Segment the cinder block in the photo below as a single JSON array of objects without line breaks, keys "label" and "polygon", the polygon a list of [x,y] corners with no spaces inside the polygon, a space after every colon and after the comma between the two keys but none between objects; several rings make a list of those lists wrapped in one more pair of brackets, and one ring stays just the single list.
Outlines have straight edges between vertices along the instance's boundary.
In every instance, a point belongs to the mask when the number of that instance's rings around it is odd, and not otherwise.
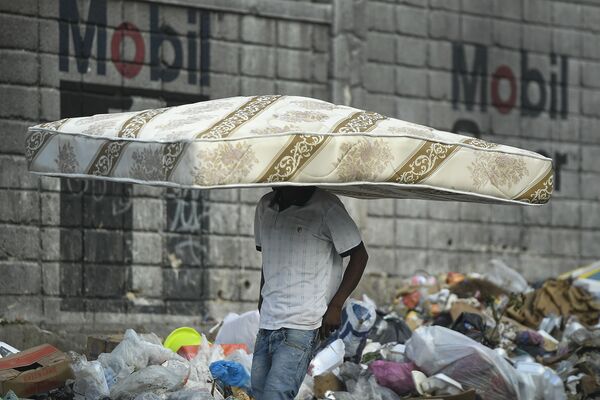
[{"label": "cinder block", "polygon": [[399,95],[403,96],[426,97],[428,92],[428,78],[427,71],[423,69],[400,67],[396,68],[395,92]]},{"label": "cinder block", "polygon": [[528,254],[539,255],[548,255],[552,252],[551,233],[551,229],[539,228],[533,228],[524,229],[522,240],[522,250]]},{"label": "cinder block", "polygon": [[240,30],[240,15],[232,13],[213,11],[209,13],[210,17],[210,37],[217,39],[221,39],[233,41],[239,40]]},{"label": "cinder block", "polygon": [[600,228],[600,203],[594,202],[584,201],[586,202],[580,202],[581,227],[586,228],[590,228],[595,229]]},{"label": "cinder block", "polygon": [[[566,228],[576,228],[585,224],[585,216],[582,220],[582,205],[580,201],[565,200],[559,199],[554,199],[552,206],[552,225],[554,226]],[[593,219],[595,216],[589,216]]]},{"label": "cinder block", "polygon": [[[426,65],[428,51],[427,50],[428,41],[423,39],[414,38],[399,36],[396,43],[397,46],[396,51],[396,63],[403,65],[422,67]],[[451,64],[451,57],[445,62]]]},{"label": "cinder block", "polygon": [[460,233],[460,226],[454,222],[442,222],[441,221],[429,225],[427,239],[430,249],[452,250],[456,249]]},{"label": "cinder block", "polygon": [[19,224],[34,224],[38,222],[40,218],[40,212],[39,193],[32,191],[8,190],[0,190],[0,204],[3,204],[0,208],[0,221],[5,222]]},{"label": "cinder block", "polygon": [[434,201],[429,203],[428,210],[428,217],[432,219],[447,220],[459,220],[459,202]]},{"label": "cinder block", "polygon": [[310,80],[312,73],[312,58],[310,52],[298,50],[279,49],[278,48],[276,58],[282,62],[277,62],[277,77],[286,79],[306,81]]},{"label": "cinder block", "polygon": [[0,281],[0,293],[4,294],[28,295],[40,293],[42,288],[41,271],[40,265],[36,263],[30,263],[14,261],[2,261],[0,264],[0,275],[2,278]]},{"label": "cinder block", "polygon": [[38,72],[40,67],[38,59],[35,53],[22,50],[0,50],[0,82],[7,83],[29,85],[34,85],[38,83]]},{"label": "cinder block", "polygon": [[469,223],[461,222],[459,225],[459,237],[452,239],[452,245],[460,250],[467,251],[484,252],[489,251],[491,243],[491,232],[493,232],[496,227],[490,229],[490,225],[485,225],[474,223]]},{"label": "cinder block", "polygon": [[[312,56],[312,67],[311,69],[312,73],[311,77],[314,82],[327,83],[329,78],[329,54],[318,54],[314,53]],[[323,86],[322,84],[318,86]]]},{"label": "cinder block", "polygon": [[125,257],[124,240],[123,233],[115,231],[88,230],[87,228],[84,232],[84,261],[89,262],[96,263],[100,262],[119,263],[123,262]]},{"label": "cinder block", "polygon": [[426,218],[428,210],[428,201],[423,200],[405,199],[398,199],[394,200],[395,204],[395,210],[396,216],[400,217],[421,218]]},{"label": "cinder block", "polygon": [[210,267],[238,267],[241,263],[240,255],[241,251],[241,242],[239,238],[209,235],[207,238],[207,250],[206,265]]},{"label": "cinder block", "polygon": [[0,85],[0,91],[2,92],[2,96],[0,96],[0,117],[7,118],[19,118],[37,121],[39,118],[40,105],[39,107],[40,97],[38,88],[33,87],[6,85]]},{"label": "cinder block", "polygon": [[496,223],[516,224],[521,222],[523,217],[522,212],[523,208],[522,207],[506,205],[490,205],[491,222]]},{"label": "cinder block", "polygon": [[366,68],[365,83],[366,89],[370,92],[390,94],[394,92],[394,85],[392,85],[395,79],[395,71],[393,66],[373,63],[369,63]]},{"label": "cinder block", "polygon": [[455,11],[459,11],[460,9],[460,0],[429,0],[429,4],[430,8],[435,9],[441,9]]},{"label": "cinder block", "polygon": [[254,236],[254,220],[256,207],[254,205],[250,205],[242,204],[240,207],[240,211],[239,230],[237,234],[247,236]]},{"label": "cinder block", "polygon": [[43,295],[56,296],[60,295],[60,264],[52,262],[50,263],[45,263],[41,264],[42,286],[42,291]]},{"label": "cinder block", "polygon": [[[121,1],[115,0],[110,0],[106,2],[107,24],[108,26],[115,27],[124,21],[123,13],[121,11],[122,5]],[[60,19],[59,10],[59,2],[53,1],[39,1],[39,16],[42,17],[56,20]],[[87,1],[83,2],[81,1],[75,1],[77,8],[80,23],[86,23],[89,21],[90,11],[89,7],[91,2]],[[124,15],[129,15],[129,18],[133,17],[133,13],[127,14]],[[139,12],[139,9],[135,9],[134,12]],[[141,30],[143,28],[138,25]]]},{"label": "cinder block", "polygon": [[219,41],[211,41],[210,46],[210,70],[213,71],[230,74],[239,74],[240,47],[238,44]]},{"label": "cinder block", "polygon": [[243,42],[256,43],[271,45],[275,44],[276,30],[276,20],[246,15],[241,17],[241,39]]},{"label": "cinder block", "polygon": [[393,234],[395,230],[394,227],[394,219],[388,218],[369,217],[364,234],[363,240],[371,247],[392,247],[394,244],[394,238]]},{"label": "cinder block", "polygon": [[554,2],[551,4],[552,10],[552,25],[576,28],[580,28],[582,24],[583,20],[580,5],[569,2]]},{"label": "cinder block", "polygon": [[582,104],[582,114],[588,116],[596,116],[594,117],[600,116],[600,91],[594,90],[588,90],[581,88]]},{"label": "cinder block", "polygon": [[294,96],[299,96],[310,97],[312,93],[312,85],[308,83],[289,81],[278,81],[276,84],[276,91],[278,94]]},{"label": "cinder block", "polygon": [[396,7],[392,4],[387,4],[379,2],[369,2],[367,5],[367,27],[371,30],[386,32],[394,32],[396,28],[395,11]]},{"label": "cinder block", "polygon": [[592,182],[588,179],[597,179],[597,174],[588,174],[583,172],[579,172],[564,170],[566,171],[561,171],[561,186],[560,190],[555,190],[553,195],[558,198],[558,197],[568,199],[575,199],[579,198],[590,199],[600,198],[600,191],[598,185],[588,185],[584,182]]},{"label": "cinder block", "polygon": [[583,32],[585,33],[580,33],[582,44],[582,56],[585,58],[589,58],[597,60],[600,59],[600,46],[597,46],[594,41],[597,35],[593,33],[587,33]]},{"label": "cinder block", "polygon": [[581,146],[581,170],[588,172],[600,172],[600,159],[597,157],[600,157],[600,146],[596,145],[588,145],[584,146]]},{"label": "cinder block", "polygon": [[165,222],[163,200],[144,198],[135,198],[132,209],[132,228],[136,230],[157,231],[164,229]]},{"label": "cinder block", "polygon": [[415,274],[416,272],[425,270],[433,274],[439,273],[437,268],[438,264],[434,262],[431,264],[428,263],[428,252],[423,249],[416,250],[406,249],[397,249],[395,252],[395,256],[396,264],[392,265],[385,271],[391,274],[403,277],[409,277]]},{"label": "cinder block", "polygon": [[24,321],[35,322],[40,320],[43,316],[42,301],[42,297],[27,297],[25,302],[23,296],[0,296],[0,315],[4,320],[11,321]]},{"label": "cinder block", "polygon": [[159,233],[151,233],[133,232],[132,245],[132,259],[135,264],[149,264],[160,265],[162,262],[162,252],[163,248],[162,243],[162,239]]},{"label": "cinder block", "polygon": [[396,20],[396,31],[399,33],[415,36],[426,36],[428,23],[427,17],[427,13],[425,10],[412,7],[400,6],[395,6]]},{"label": "cinder block", "polygon": [[267,194],[273,190],[270,188],[267,187],[263,188],[244,188],[240,189],[240,202],[250,204],[255,206],[262,197]]},{"label": "cinder block", "polygon": [[203,284],[205,272],[203,269],[179,269],[175,270],[171,269],[163,269],[163,298],[169,299],[199,300],[206,297]]},{"label": "cinder block", "polygon": [[254,76],[273,77],[275,74],[275,64],[276,66],[275,57],[275,49],[266,47],[245,45],[241,48],[241,71],[243,75]]},{"label": "cinder block", "polygon": [[395,35],[387,33],[369,32],[368,35],[368,44],[367,48],[368,54],[368,59],[374,61],[379,61],[388,63],[392,63],[395,61],[396,39]]},{"label": "cinder block", "polygon": [[472,14],[490,15],[493,9],[493,0],[461,0],[461,6],[463,11],[467,11]]},{"label": "cinder block", "polygon": [[[210,76],[210,87],[207,89],[211,99],[215,99],[238,96],[240,93],[240,78],[237,76],[221,74],[211,73]],[[244,65],[242,65],[242,70],[244,69]]]},{"label": "cinder block", "polygon": [[312,39],[313,25],[307,23],[291,21],[281,21],[277,21],[277,44],[280,46],[301,49],[310,49],[312,44],[311,41]]},{"label": "cinder block", "polygon": [[39,237],[35,237],[36,241],[40,241],[39,253],[43,261],[59,261],[62,259],[71,259],[71,257],[64,257],[61,253],[61,244],[68,244],[70,246],[67,251],[72,252],[77,250],[81,251],[81,242],[67,243],[61,236],[61,230],[57,228],[52,228],[48,227],[40,230],[39,233]]},{"label": "cinder block", "polygon": [[578,57],[583,53],[582,44],[583,38],[582,34],[577,31],[553,28],[552,33],[552,47],[555,52],[559,54]]},{"label": "cinder block", "polygon": [[395,199],[374,199],[367,202],[368,212],[368,217],[377,216],[386,216],[390,217],[395,215]]},{"label": "cinder block", "polygon": [[551,244],[552,249],[551,254],[555,255],[577,257],[580,255],[580,243],[582,240],[582,231],[577,229],[555,229],[550,230]]},{"label": "cinder block", "polygon": [[87,297],[112,298],[123,298],[128,291],[129,273],[129,266],[120,265],[84,264],[83,269],[83,294]]},{"label": "cinder block", "polygon": [[521,48],[522,44],[521,37],[522,25],[519,23],[501,20],[493,20],[493,43],[499,46],[517,49]]},{"label": "cinder block", "polygon": [[38,45],[38,21],[29,17],[25,17],[7,14],[0,14],[0,48],[7,48],[30,50],[36,50]]},{"label": "cinder block", "polygon": [[488,18],[477,17],[464,15],[460,19],[461,37],[464,42],[488,45],[492,43],[492,20]]},{"label": "cinder block", "polygon": [[17,14],[34,16],[37,15],[38,9],[38,0],[25,0],[18,2],[12,2],[8,1],[0,3],[0,12],[12,13]]},{"label": "cinder block", "polygon": [[482,229],[489,233],[490,237],[490,251],[503,253],[505,260],[507,255],[518,254],[522,251],[521,237],[522,227],[518,225],[491,225],[493,226],[477,225]]},{"label": "cinder block", "polygon": [[[275,84],[274,80],[270,79],[262,78],[255,78],[243,77],[241,80],[241,95],[247,96],[254,95],[264,95],[271,94],[275,93]],[[230,191],[228,188],[224,191]]]},{"label": "cinder block", "polygon": [[450,101],[452,100],[452,81],[453,79],[452,74],[442,71],[434,71],[430,70],[428,71],[424,71],[428,76],[428,94],[431,99]]},{"label": "cinder block", "polygon": [[[395,223],[395,237],[394,242],[396,246],[410,248],[428,248],[428,235],[427,237],[428,225],[432,223],[430,221],[406,219],[397,219]],[[390,230],[384,234],[391,235],[394,229]]]},{"label": "cinder block", "polygon": [[239,206],[236,204],[218,203],[209,203],[207,212],[209,216],[209,233],[220,234],[228,234],[235,235],[239,233],[239,221],[240,219]]},{"label": "cinder block", "polygon": [[581,116],[579,117],[580,123],[580,130],[579,134],[581,138],[581,143],[600,143],[600,135],[595,134],[600,128],[600,119],[596,118],[586,118]]},{"label": "cinder block", "polygon": [[377,112],[390,117],[396,117],[396,97],[391,95],[375,94],[367,93],[366,98],[366,109]]},{"label": "cinder block", "polygon": [[429,12],[429,35],[431,38],[448,40],[460,40],[460,21],[459,14],[443,11],[436,11],[438,10]]},{"label": "cinder block", "polygon": [[139,266],[135,265],[131,267],[131,289],[137,296],[144,297],[149,297],[153,298],[162,296],[163,290],[163,272],[161,267]]},{"label": "cinder block", "polygon": [[41,121],[55,121],[61,118],[60,101],[60,93],[57,89],[53,89],[39,88],[40,103],[40,107],[39,109],[40,113],[39,117]]},{"label": "cinder block", "polygon": [[581,231],[581,256],[593,258],[597,259],[600,255],[600,246],[597,245],[600,241],[600,232],[596,231],[586,231]]},{"label": "cinder block", "polygon": [[410,98],[399,98],[396,105],[396,112],[394,113],[397,118],[403,119],[410,122],[420,124],[428,124],[428,105],[427,101],[423,100],[416,99]]},{"label": "cinder block", "polygon": [[600,8],[596,6],[592,6],[580,5],[579,7],[581,8],[582,24],[583,28],[589,30],[596,31],[600,30]]},{"label": "cinder block", "polygon": [[478,222],[483,223],[489,222],[491,218],[491,214],[490,210],[489,205],[485,204],[467,203],[460,203],[459,210],[459,217],[461,221],[474,221]]},{"label": "cinder block", "polygon": [[23,260],[38,260],[40,252],[39,228],[15,225],[4,225],[0,231],[0,259]]},{"label": "cinder block", "polygon": [[369,259],[367,264],[366,273],[392,273],[397,270],[395,251],[394,249],[390,249],[378,248],[370,247],[368,243],[366,243],[367,251],[369,255]]},{"label": "cinder block", "polygon": [[532,22],[542,23],[546,24],[551,22],[552,16],[552,9],[546,1],[542,0],[528,0],[523,2],[523,16],[525,21]]},{"label": "cinder block", "polygon": [[312,44],[312,48],[315,52],[326,53],[330,53],[330,45],[331,39],[330,35],[329,26],[325,25],[314,25],[313,27]]},{"label": "cinder block", "polygon": [[522,7],[522,0],[506,0],[501,3],[493,2],[493,9],[494,15],[510,19],[520,20],[523,14]]},{"label": "cinder block", "polygon": [[205,282],[204,293],[207,299],[214,300],[245,301],[258,301],[260,285],[260,271],[232,269],[210,269],[206,271],[206,278]]}]

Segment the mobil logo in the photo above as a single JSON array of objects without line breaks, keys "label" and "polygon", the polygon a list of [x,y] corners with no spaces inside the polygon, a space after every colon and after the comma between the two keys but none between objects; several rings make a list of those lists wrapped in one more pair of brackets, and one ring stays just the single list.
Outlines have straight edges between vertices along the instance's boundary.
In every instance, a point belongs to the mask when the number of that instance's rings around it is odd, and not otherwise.
[{"label": "mobil logo", "polygon": [[[83,20],[83,10],[77,6],[82,3],[76,0],[59,0],[59,71],[69,72],[69,57],[75,55],[78,73],[86,74],[91,70],[90,63],[95,62],[97,75],[106,75],[107,63],[111,62],[123,78],[134,78],[145,68],[150,68],[150,80],[168,82],[178,79],[184,69],[188,71],[188,83],[208,86],[209,50],[209,16],[206,11],[195,9],[188,9],[187,14],[188,29],[184,32],[178,32],[171,26],[160,22],[160,6],[154,3],[139,3],[149,8],[149,35],[144,35],[136,25],[127,21],[120,22],[109,39],[107,33],[107,0],[90,0],[87,18]],[[122,55],[122,49],[126,40],[134,46],[133,56],[126,60]],[[164,46],[170,46],[171,60],[167,61],[160,57]],[[96,52],[92,58],[94,47]]]},{"label": "mobil logo", "polygon": [[[530,65],[530,57],[527,51],[521,50],[519,54],[519,67],[515,68],[505,64],[489,65],[488,48],[480,45],[466,46],[462,43],[452,43],[452,101],[454,109],[458,109],[461,103],[470,111],[474,111],[478,103],[480,111],[485,112],[490,103],[500,114],[509,114],[519,104],[521,116],[536,117],[546,110],[554,120],[559,117],[563,119],[567,118],[568,112],[568,73],[569,61],[567,56],[554,54],[548,54],[547,59],[549,74],[545,77],[541,70]],[[472,59],[471,65],[467,62],[467,58]]]}]

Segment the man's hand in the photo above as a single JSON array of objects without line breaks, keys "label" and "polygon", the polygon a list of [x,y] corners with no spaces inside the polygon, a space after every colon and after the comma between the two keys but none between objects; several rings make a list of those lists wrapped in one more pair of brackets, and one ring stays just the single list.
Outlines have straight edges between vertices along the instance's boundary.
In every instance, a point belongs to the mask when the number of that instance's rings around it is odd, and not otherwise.
[{"label": "man's hand", "polygon": [[336,330],[341,325],[341,319],[342,307],[334,304],[330,304],[327,309],[323,317],[322,324],[320,331],[320,335],[321,339],[325,339],[330,335],[332,331]]}]

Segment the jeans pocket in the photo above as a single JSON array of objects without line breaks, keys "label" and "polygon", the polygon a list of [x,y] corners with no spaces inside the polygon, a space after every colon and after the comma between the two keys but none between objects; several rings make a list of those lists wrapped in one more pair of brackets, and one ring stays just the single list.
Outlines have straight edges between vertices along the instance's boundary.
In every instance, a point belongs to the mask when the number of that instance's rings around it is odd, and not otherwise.
[{"label": "jeans pocket", "polygon": [[295,329],[286,329],[285,332],[284,343],[289,346],[306,352],[312,353],[312,349],[314,345],[315,335],[315,331],[310,330],[306,331]]}]

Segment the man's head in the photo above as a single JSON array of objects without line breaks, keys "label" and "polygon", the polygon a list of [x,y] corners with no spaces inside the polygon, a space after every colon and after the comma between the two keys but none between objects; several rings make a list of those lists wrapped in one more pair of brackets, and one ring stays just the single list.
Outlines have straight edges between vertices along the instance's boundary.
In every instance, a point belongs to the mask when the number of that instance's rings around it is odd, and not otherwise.
[{"label": "man's head", "polygon": [[305,204],[311,197],[317,187],[311,186],[278,186],[272,188],[276,192],[276,196],[281,198],[285,204],[301,205]]}]

